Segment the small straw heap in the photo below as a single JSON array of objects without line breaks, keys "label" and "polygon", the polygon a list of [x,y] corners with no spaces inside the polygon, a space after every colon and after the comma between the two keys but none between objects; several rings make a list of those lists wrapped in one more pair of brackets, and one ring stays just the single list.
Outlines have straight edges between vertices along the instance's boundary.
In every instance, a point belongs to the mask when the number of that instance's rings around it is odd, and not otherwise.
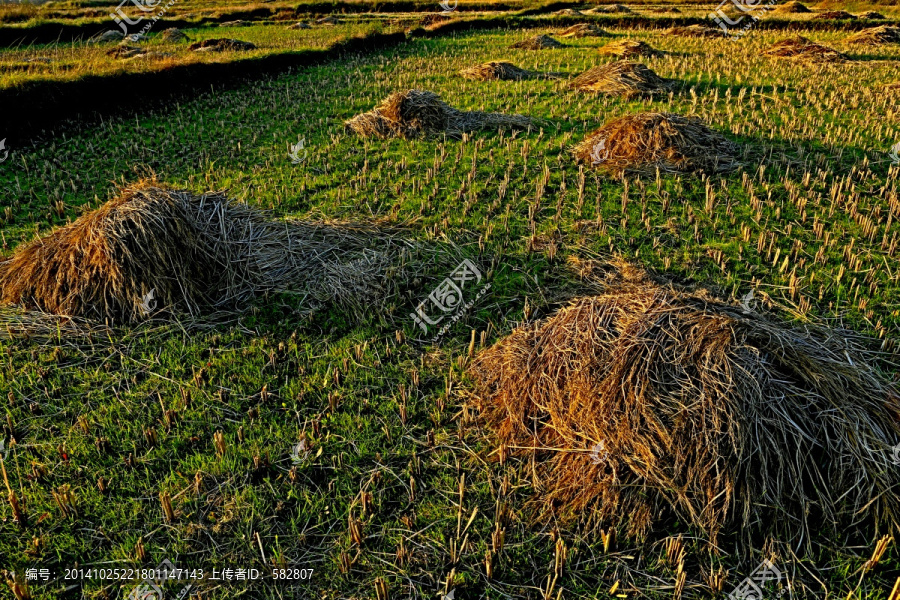
[{"label": "small straw heap", "polygon": [[536,50],[558,48],[565,47],[562,43],[547,35],[538,35],[512,44],[508,47],[515,49],[519,49]]},{"label": "small straw heap", "polygon": [[592,23],[581,23],[569,27],[558,34],[561,37],[579,38],[590,37],[608,37],[612,34],[610,34],[597,25]]},{"label": "small straw heap", "polygon": [[684,37],[711,37],[722,38],[724,32],[720,29],[694,24],[696,25],[684,26],[676,26],[669,29],[665,32],[669,35]]},{"label": "small straw heap", "polygon": [[460,111],[444,103],[437,94],[427,91],[410,90],[392,94],[373,110],[359,115],[345,122],[345,128],[363,137],[376,137],[384,139],[394,137],[412,139],[425,135],[440,135],[445,134],[452,137],[460,137],[463,133],[480,129],[505,127],[514,128],[528,128],[531,124],[531,119],[521,115],[509,115],[494,113]]},{"label": "small straw heap", "polygon": [[628,58],[641,56],[648,57],[656,57],[663,56],[663,52],[655,49],[648,44],[642,41],[628,40],[620,40],[622,41],[611,42],[598,49],[601,55],[615,56],[619,58]]},{"label": "small straw heap", "polygon": [[793,0],[786,3],[778,5],[775,9],[775,12],[789,14],[804,14],[814,12],[799,1]]},{"label": "small straw heap", "polygon": [[[13,305],[63,316],[105,321],[111,325],[143,321],[157,308],[192,315],[240,309],[266,293],[290,292],[309,300],[308,305],[330,302],[362,313],[370,303],[392,295],[392,271],[399,255],[390,238],[371,227],[278,220],[264,212],[214,192],[197,196],[185,191],[163,189],[153,182],[143,182],[68,225],[18,249],[12,257],[0,263],[0,305]],[[379,242],[376,249],[369,248],[374,240]]]},{"label": "small straw heap", "polygon": [[845,40],[849,43],[857,44],[876,45],[894,43],[900,43],[900,28],[888,26],[881,26],[863,30]]},{"label": "small straw heap", "polygon": [[594,67],[576,77],[568,86],[581,91],[601,93],[629,98],[666,92],[670,89],[674,82],[660,77],[652,70],[643,64],[631,61],[618,61]]},{"label": "small straw heap", "polygon": [[815,43],[804,37],[798,36],[775,43],[762,52],[766,55],[776,57],[827,63],[843,62],[849,57],[829,47]]},{"label": "small straw heap", "polygon": [[807,543],[823,527],[876,522],[897,530],[900,470],[891,466],[891,449],[900,435],[900,390],[879,372],[879,357],[858,334],[813,326],[796,327],[698,291],[653,282],[640,270],[618,265],[596,295],[578,298],[546,320],[522,327],[478,355],[470,368],[480,415],[497,442],[521,454],[537,490],[531,505],[539,517],[592,527],[622,527],[629,536],[641,537],[657,524],[662,531],[677,519],[703,531],[714,545],[719,533],[742,533],[742,547],[750,547],[750,535],[762,534]]},{"label": "small straw heap", "polygon": [[736,168],[738,146],[707,126],[697,117],[685,117],[677,114],[648,112],[625,116],[611,120],[590,134],[573,149],[577,162],[587,164],[619,176],[626,174],[655,174],[657,169],[663,172],[688,172],[703,171],[707,173],[723,172]]},{"label": "small straw heap", "polygon": [[854,20],[858,18],[856,16],[846,11],[840,10],[834,11],[828,11],[817,14],[813,19],[822,20]]},{"label": "small straw heap", "polygon": [[592,14],[615,13],[629,13],[634,12],[629,7],[619,4],[614,4],[606,6],[600,6],[584,11],[584,14]]},{"label": "small straw heap", "polygon": [[209,39],[193,43],[188,48],[189,50],[203,52],[243,51],[257,49],[253,43],[234,39],[220,38]]},{"label": "small straw heap", "polygon": [[509,62],[503,61],[492,61],[464,69],[459,72],[461,76],[467,79],[483,81],[497,80],[510,81],[519,81],[528,79],[541,78],[546,77],[544,74],[520,68]]}]

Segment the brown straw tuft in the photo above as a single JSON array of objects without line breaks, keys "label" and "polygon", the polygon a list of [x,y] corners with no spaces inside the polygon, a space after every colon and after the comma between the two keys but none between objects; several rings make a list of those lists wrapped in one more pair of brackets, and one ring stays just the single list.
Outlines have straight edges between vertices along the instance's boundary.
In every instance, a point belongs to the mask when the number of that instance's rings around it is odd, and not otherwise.
[{"label": "brown straw tuft", "polygon": [[645,57],[658,57],[663,56],[663,52],[655,49],[648,44],[642,41],[628,40],[620,40],[622,41],[611,42],[600,48],[599,51],[601,55],[614,56],[620,58],[629,58],[642,56]]},{"label": "brown straw tuft", "polygon": [[607,64],[594,67],[581,74],[570,83],[570,87],[581,91],[601,93],[621,96],[629,98],[668,92],[674,82],[660,77],[651,69],[640,63],[629,61],[616,61]]},{"label": "brown straw tuft", "polygon": [[825,63],[837,63],[847,61],[848,57],[834,49],[811,41],[804,37],[799,36],[775,43],[763,51],[764,55],[789,59]]}]

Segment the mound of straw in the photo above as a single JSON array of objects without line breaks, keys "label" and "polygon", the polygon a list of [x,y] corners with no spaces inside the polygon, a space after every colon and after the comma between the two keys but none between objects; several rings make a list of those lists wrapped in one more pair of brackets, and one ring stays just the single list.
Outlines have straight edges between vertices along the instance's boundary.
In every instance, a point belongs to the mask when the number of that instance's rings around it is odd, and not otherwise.
[{"label": "mound of straw", "polygon": [[610,34],[597,25],[592,23],[581,23],[569,27],[558,34],[561,37],[579,38],[590,37],[609,37]]},{"label": "mound of straw", "polygon": [[459,72],[461,76],[468,79],[484,81],[494,80],[515,81],[544,77],[543,74],[520,68],[509,62],[503,61],[491,61],[485,63],[464,69]]},{"label": "mound of straw", "polygon": [[620,117],[609,121],[591,133],[573,149],[577,161],[603,170],[617,176],[628,174],[655,174],[658,169],[663,172],[700,172],[713,173],[733,170],[737,165],[738,146],[704,124],[699,118],[667,113],[648,112]]},{"label": "mound of straw", "polygon": [[253,43],[234,39],[222,38],[216,38],[195,42],[187,48],[192,51],[209,52],[238,51],[243,51],[257,49]]},{"label": "mound of straw", "polygon": [[627,6],[619,4],[614,4],[606,6],[600,6],[584,11],[584,14],[593,14],[616,13],[632,13],[633,11]]},{"label": "mound of straw", "polygon": [[[0,263],[0,305],[13,305],[54,314],[117,324],[138,322],[162,309],[191,315],[241,309],[263,294],[287,291],[299,295],[311,306],[326,302],[358,310],[388,294],[391,285],[388,271],[397,254],[390,240],[373,228],[282,220],[213,191],[199,196],[184,191],[165,189],[144,181],[68,225],[16,250],[12,257]],[[369,249],[376,240],[381,248]]]},{"label": "mound of straw", "polygon": [[496,113],[472,112],[458,110],[444,103],[437,94],[427,91],[410,90],[391,94],[370,112],[363,113],[345,122],[345,128],[363,137],[375,137],[383,139],[397,137],[412,139],[425,135],[446,135],[459,138],[463,133],[480,129],[505,127],[514,128],[528,128],[531,124],[531,119],[521,115],[508,115]]},{"label": "mound of straw", "polygon": [[576,77],[568,86],[582,91],[601,93],[620,96],[629,98],[666,92],[672,87],[673,82],[658,76],[655,72],[643,64],[631,61],[617,61],[594,67]]},{"label": "mound of straw", "polygon": [[887,18],[883,14],[873,11],[869,11],[860,14],[858,18],[869,20],[882,20]]},{"label": "mound of straw", "polygon": [[666,31],[666,34],[683,37],[706,37],[710,38],[714,37],[723,38],[723,31],[718,29],[696,24],[695,25],[685,26],[676,26],[671,28]]},{"label": "mound of straw", "polygon": [[817,62],[833,63],[847,61],[848,57],[834,49],[811,41],[804,37],[798,36],[775,43],[763,51],[764,55],[776,57]]},{"label": "mound of straw", "polygon": [[530,38],[514,43],[509,46],[510,48],[519,49],[536,50],[558,48],[565,46],[561,43],[548,35],[537,35]]},{"label": "mound of straw", "polygon": [[861,31],[848,38],[846,41],[853,44],[878,45],[892,43],[900,43],[900,28],[888,26],[879,26]]},{"label": "mound of straw", "polygon": [[834,11],[828,11],[817,14],[814,18],[824,20],[854,20],[858,18],[856,16],[846,11],[840,10]]},{"label": "mound of straw", "polygon": [[184,32],[177,28],[170,28],[163,31],[160,35],[160,39],[169,42],[176,42],[187,41],[189,38]]},{"label": "mound of straw", "polygon": [[602,55],[614,56],[620,58],[628,58],[641,56],[646,57],[658,57],[664,54],[660,51],[655,49],[651,46],[643,41],[629,40],[619,40],[621,41],[610,42],[599,49],[599,53]]},{"label": "mound of straw", "polygon": [[775,8],[775,12],[780,13],[785,13],[802,14],[814,12],[799,1],[793,0],[779,5]]},{"label": "mound of straw", "polygon": [[680,520],[702,530],[715,545],[718,533],[770,534],[805,543],[825,524],[850,526],[875,520],[897,530],[900,471],[891,465],[891,449],[900,435],[900,404],[897,385],[880,374],[877,355],[855,334],[812,326],[796,327],[701,292],[659,284],[635,269],[620,266],[596,295],[578,298],[546,320],[522,327],[478,355],[470,368],[483,421],[503,446],[527,456],[527,468],[537,490],[532,505],[539,516],[590,527],[620,526],[630,536],[644,536],[654,525]]}]

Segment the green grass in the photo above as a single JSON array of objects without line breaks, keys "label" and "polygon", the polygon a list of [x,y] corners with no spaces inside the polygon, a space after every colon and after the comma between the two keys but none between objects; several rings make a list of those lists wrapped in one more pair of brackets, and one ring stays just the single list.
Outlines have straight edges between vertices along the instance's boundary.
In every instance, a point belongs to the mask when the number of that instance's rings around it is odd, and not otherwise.
[{"label": "green grass", "polygon": [[[5,252],[115,195],[114,185],[154,173],[165,183],[198,191],[227,188],[233,196],[283,215],[406,222],[419,239],[455,241],[491,275],[492,291],[436,348],[421,343],[408,313],[446,273],[422,282],[394,312],[354,324],[333,310],[301,319],[286,299],[269,298],[238,322],[184,331],[176,326],[146,326],[109,338],[0,341],[0,385],[17,443],[6,462],[11,485],[25,504],[30,523],[23,532],[12,522],[8,505],[0,508],[0,552],[8,569],[135,565],[137,539],[143,538],[149,567],[166,558],[185,568],[252,567],[264,570],[257,533],[268,562],[315,570],[293,597],[373,598],[376,577],[387,580],[393,598],[435,596],[449,578],[462,587],[457,598],[539,598],[553,567],[555,539],[562,535],[570,555],[556,587],[567,598],[605,598],[615,582],[627,597],[671,598],[674,572],[663,563],[663,536],[693,533],[675,522],[646,542],[623,540],[607,555],[596,537],[531,521],[524,505],[535,489],[526,464],[498,465],[458,391],[467,385],[459,370],[472,330],[492,329],[492,342],[524,318],[544,316],[578,286],[565,267],[565,257],[619,254],[677,278],[689,278],[739,297],[752,288],[791,318],[833,319],[877,336],[895,337],[899,318],[896,254],[890,243],[897,229],[897,174],[888,157],[898,118],[893,98],[875,90],[893,79],[900,48],[846,50],[865,59],[856,64],[814,69],[772,61],[758,52],[781,35],[752,36],[738,43],[667,38],[661,33],[634,34],[671,55],[647,62],[661,75],[684,80],[686,92],[652,102],[629,102],[574,93],[557,81],[479,83],[460,79],[455,71],[477,62],[505,58],[527,69],[576,73],[602,61],[592,49],[606,40],[580,40],[564,50],[533,52],[506,49],[524,33],[494,32],[409,42],[401,48],[327,64],[156,111],[69,129],[28,148],[15,148],[0,169],[0,189],[11,216],[1,227]],[[641,110],[692,112],[746,146],[743,170],[707,180],[682,175],[619,182],[574,166],[567,148],[608,118]],[[398,89],[432,89],[457,108],[526,113],[542,120],[531,133],[476,133],[466,140],[364,141],[343,133],[342,122]],[[836,596],[847,597],[873,547],[873,533],[822,530],[832,549],[806,560]],[[726,547],[718,558],[689,537],[686,597],[708,597],[707,577],[718,565],[732,570],[723,587],[729,592],[759,560],[739,565]],[[886,599],[897,562],[894,548],[866,578],[856,598]],[[483,562],[500,505],[505,507],[505,547],[486,580]],[[314,442],[291,478],[291,449],[303,432]],[[246,597],[292,597],[269,580],[252,586]],[[66,517],[50,492],[69,485],[77,513]],[[85,597],[117,597],[119,585],[85,582]],[[290,164],[289,145],[303,138],[310,154],[302,165]],[[158,495],[165,490],[174,498],[175,522],[165,522]],[[362,549],[351,544],[349,517],[364,521]],[[58,586],[33,585],[36,598],[62,597]],[[247,588],[235,585],[206,592],[203,598],[222,598]],[[842,48],[839,33],[809,36]],[[212,439],[222,431],[227,451],[218,457]],[[363,494],[372,494],[368,512],[361,511]],[[410,557],[396,561],[401,540]],[[348,573],[341,573],[341,556],[353,563]],[[100,476],[108,482],[105,496],[97,489]],[[811,594],[825,595],[808,577]],[[202,495],[193,489],[199,472]],[[62,217],[51,207],[64,202]]]}]

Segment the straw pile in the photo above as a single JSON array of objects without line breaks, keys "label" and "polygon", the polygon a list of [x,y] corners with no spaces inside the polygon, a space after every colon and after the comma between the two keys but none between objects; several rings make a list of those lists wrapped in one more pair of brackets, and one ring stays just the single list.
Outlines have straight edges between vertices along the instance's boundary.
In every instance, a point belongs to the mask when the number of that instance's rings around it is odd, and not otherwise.
[{"label": "straw pile", "polygon": [[775,8],[775,12],[780,13],[787,13],[800,14],[811,13],[811,10],[799,1],[792,0],[792,1],[779,5]]},{"label": "straw pile", "polygon": [[444,103],[437,94],[427,91],[409,90],[392,94],[369,112],[363,113],[345,122],[345,128],[363,137],[376,137],[384,139],[394,137],[411,139],[426,135],[446,135],[459,138],[463,133],[480,129],[505,127],[516,128],[528,128],[532,119],[521,115],[509,115],[494,113],[460,111]]},{"label": "straw pile", "polygon": [[189,50],[203,52],[241,51],[252,50],[257,48],[253,43],[233,39],[219,38],[214,39],[209,39],[193,43],[188,48]]},{"label": "straw pile", "polygon": [[629,98],[666,92],[670,89],[674,82],[660,77],[652,70],[643,64],[631,61],[617,61],[594,67],[576,77],[568,86],[581,91],[609,94]]},{"label": "straw pile", "polygon": [[669,526],[676,519],[703,531],[715,545],[718,533],[742,532],[745,548],[751,534],[777,535],[778,539],[807,542],[825,524],[850,526],[875,520],[897,531],[900,470],[891,467],[891,448],[900,435],[900,390],[879,372],[878,357],[861,338],[850,333],[811,326],[795,327],[700,292],[656,283],[638,271],[621,265],[596,295],[578,298],[546,320],[522,327],[477,356],[470,369],[483,422],[502,445],[524,456],[537,493],[531,504],[538,516],[589,527],[622,527],[629,536],[642,536],[655,526]]},{"label": "straw pile", "polygon": [[516,81],[528,79],[545,77],[543,74],[519,68],[509,62],[503,61],[492,61],[464,69],[459,72],[461,76],[468,79],[484,81],[493,80]]},{"label": "straw pile", "polygon": [[883,14],[873,11],[869,11],[863,13],[858,16],[862,19],[873,20],[882,20],[887,18]]},{"label": "straw pile", "polygon": [[621,13],[632,13],[633,11],[627,6],[619,4],[615,4],[607,6],[599,6],[582,12],[586,14]]},{"label": "straw pile", "polygon": [[669,29],[665,32],[670,35],[685,37],[715,37],[722,38],[723,34],[722,30],[701,25],[695,25],[685,26],[676,26]]},{"label": "straw pile", "polygon": [[737,145],[705,125],[700,119],[668,113],[647,112],[620,117],[609,121],[589,135],[573,149],[577,162],[594,166],[617,176],[633,173],[654,175],[657,169],[663,172],[693,172],[702,171],[709,173],[728,171],[736,167]]},{"label": "straw pile", "polygon": [[798,36],[775,43],[762,53],[769,56],[816,62],[834,63],[846,61],[848,57],[834,49],[811,41],[804,37]]},{"label": "straw pile", "polygon": [[590,37],[608,37],[612,34],[610,34],[597,25],[592,23],[581,23],[569,27],[558,34],[561,37],[579,38]]},{"label": "straw pile", "polygon": [[510,48],[519,49],[536,50],[558,48],[565,46],[561,43],[548,35],[539,35],[514,43],[509,46]]},{"label": "straw pile", "polygon": [[900,28],[888,26],[881,26],[863,30],[845,40],[849,43],[855,44],[876,45],[892,43],[900,43]]},{"label": "straw pile", "polygon": [[663,55],[663,53],[655,49],[648,44],[642,41],[630,40],[623,40],[619,41],[611,42],[598,49],[601,55],[614,56],[620,58],[628,58],[640,56],[649,57],[658,57]]},{"label": "straw pile", "polygon": [[0,305],[13,305],[59,315],[90,319],[114,324],[131,323],[145,319],[157,309],[194,315],[224,310],[239,310],[258,297],[271,292],[295,292],[312,305],[325,301],[358,311],[370,308],[365,305],[389,294],[391,283],[387,270],[396,257],[387,237],[382,236],[380,250],[367,249],[379,237],[374,228],[278,220],[259,210],[212,192],[197,196],[185,191],[164,189],[149,181],[121,191],[121,195],[43,238],[18,248],[12,257],[0,263]]},{"label": "straw pile", "polygon": [[179,29],[175,28],[170,28],[163,31],[160,35],[160,39],[169,42],[177,42],[186,41],[189,39],[188,36]]},{"label": "straw pile", "polygon": [[817,14],[814,18],[824,20],[855,20],[857,17],[849,12],[841,10],[837,10],[835,11],[828,11]]}]

